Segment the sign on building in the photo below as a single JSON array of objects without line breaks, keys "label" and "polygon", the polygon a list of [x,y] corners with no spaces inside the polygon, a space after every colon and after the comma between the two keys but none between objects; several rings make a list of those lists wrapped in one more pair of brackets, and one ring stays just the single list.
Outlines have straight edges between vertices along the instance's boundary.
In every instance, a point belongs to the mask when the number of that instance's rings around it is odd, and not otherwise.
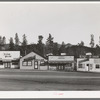
[{"label": "sign on building", "polygon": [[47,60],[52,61],[74,61],[74,56],[49,56],[49,59]]},{"label": "sign on building", "polygon": [[5,59],[3,60],[10,59],[16,59],[20,57],[20,51],[0,51],[0,59]]}]

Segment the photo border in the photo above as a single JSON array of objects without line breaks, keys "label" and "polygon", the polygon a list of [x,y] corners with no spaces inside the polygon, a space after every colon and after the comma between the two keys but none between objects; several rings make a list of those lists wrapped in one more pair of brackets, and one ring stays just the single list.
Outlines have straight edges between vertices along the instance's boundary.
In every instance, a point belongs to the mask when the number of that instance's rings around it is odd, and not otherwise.
[{"label": "photo border", "polygon": [[[90,96],[93,96],[93,98],[91,98],[83,94],[83,97],[82,98],[78,97],[72,98],[74,97],[69,98],[68,96],[68,99],[65,95],[65,98],[64,98],[60,96],[59,98],[59,93],[61,93],[65,92],[63,91],[53,91],[53,93],[58,93],[58,94],[55,95],[58,97],[51,98],[53,97],[47,98],[43,98],[45,97],[41,98],[36,97],[34,98],[28,98],[24,97],[26,98],[22,97],[21,98],[19,97],[14,97],[16,98],[12,97],[10,99],[9,94],[8,95],[8,97],[7,98],[1,97],[1,94],[3,97],[4,94],[5,93],[9,93],[6,91],[4,92],[5,91],[0,91],[0,96],[0,100],[100,100],[100,96],[99,97],[98,95],[100,95],[99,93],[99,91],[93,91],[91,92],[90,90],[89,93],[90,91],[93,95]],[[93,2],[91,1],[95,2],[99,2],[100,0],[0,0],[0,2]],[[96,93],[92,93],[94,92],[98,93],[97,94],[97,96],[94,95]],[[80,93],[82,92],[78,91],[79,92],[80,92],[78,95],[80,95]],[[16,91],[11,91],[14,92]],[[15,93],[14,95],[16,95]],[[3,95],[2,94],[3,92]]]}]

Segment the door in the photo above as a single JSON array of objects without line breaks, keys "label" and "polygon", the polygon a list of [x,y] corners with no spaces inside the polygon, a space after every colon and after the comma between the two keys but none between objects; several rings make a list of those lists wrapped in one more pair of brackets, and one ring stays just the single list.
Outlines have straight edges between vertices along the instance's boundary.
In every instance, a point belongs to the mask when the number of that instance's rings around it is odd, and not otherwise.
[{"label": "door", "polygon": [[34,64],[34,69],[38,69],[38,61],[35,61]]},{"label": "door", "polygon": [[4,64],[4,68],[11,68],[11,63],[9,62],[5,62]]}]

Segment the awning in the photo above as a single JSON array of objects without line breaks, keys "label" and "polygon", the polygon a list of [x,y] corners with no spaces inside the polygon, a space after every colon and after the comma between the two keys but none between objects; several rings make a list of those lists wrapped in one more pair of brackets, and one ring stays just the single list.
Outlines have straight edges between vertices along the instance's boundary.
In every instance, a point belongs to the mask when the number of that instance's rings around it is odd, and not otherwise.
[{"label": "awning", "polygon": [[85,60],[80,60],[79,63],[85,62],[90,60],[88,59],[83,59]]},{"label": "awning", "polygon": [[12,59],[14,60],[10,59],[4,59],[0,60],[0,62],[19,62],[19,59]]},{"label": "awning", "polygon": [[12,62],[12,60],[2,60],[2,62]]},{"label": "awning", "polygon": [[65,64],[70,63],[74,63],[74,61],[48,61],[49,64]]}]

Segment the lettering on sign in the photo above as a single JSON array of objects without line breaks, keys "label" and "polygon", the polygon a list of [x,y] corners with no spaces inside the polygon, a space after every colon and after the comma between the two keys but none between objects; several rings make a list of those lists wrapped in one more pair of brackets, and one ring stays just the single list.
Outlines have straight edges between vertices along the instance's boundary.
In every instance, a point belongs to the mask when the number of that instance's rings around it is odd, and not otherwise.
[{"label": "lettering on sign", "polygon": [[59,55],[58,59],[64,59],[66,58],[62,56],[60,57]]},{"label": "lettering on sign", "polygon": [[5,58],[10,57],[11,57],[11,54],[9,53],[4,53]]},{"label": "lettering on sign", "polygon": [[74,56],[49,56],[49,61],[74,61]]}]

